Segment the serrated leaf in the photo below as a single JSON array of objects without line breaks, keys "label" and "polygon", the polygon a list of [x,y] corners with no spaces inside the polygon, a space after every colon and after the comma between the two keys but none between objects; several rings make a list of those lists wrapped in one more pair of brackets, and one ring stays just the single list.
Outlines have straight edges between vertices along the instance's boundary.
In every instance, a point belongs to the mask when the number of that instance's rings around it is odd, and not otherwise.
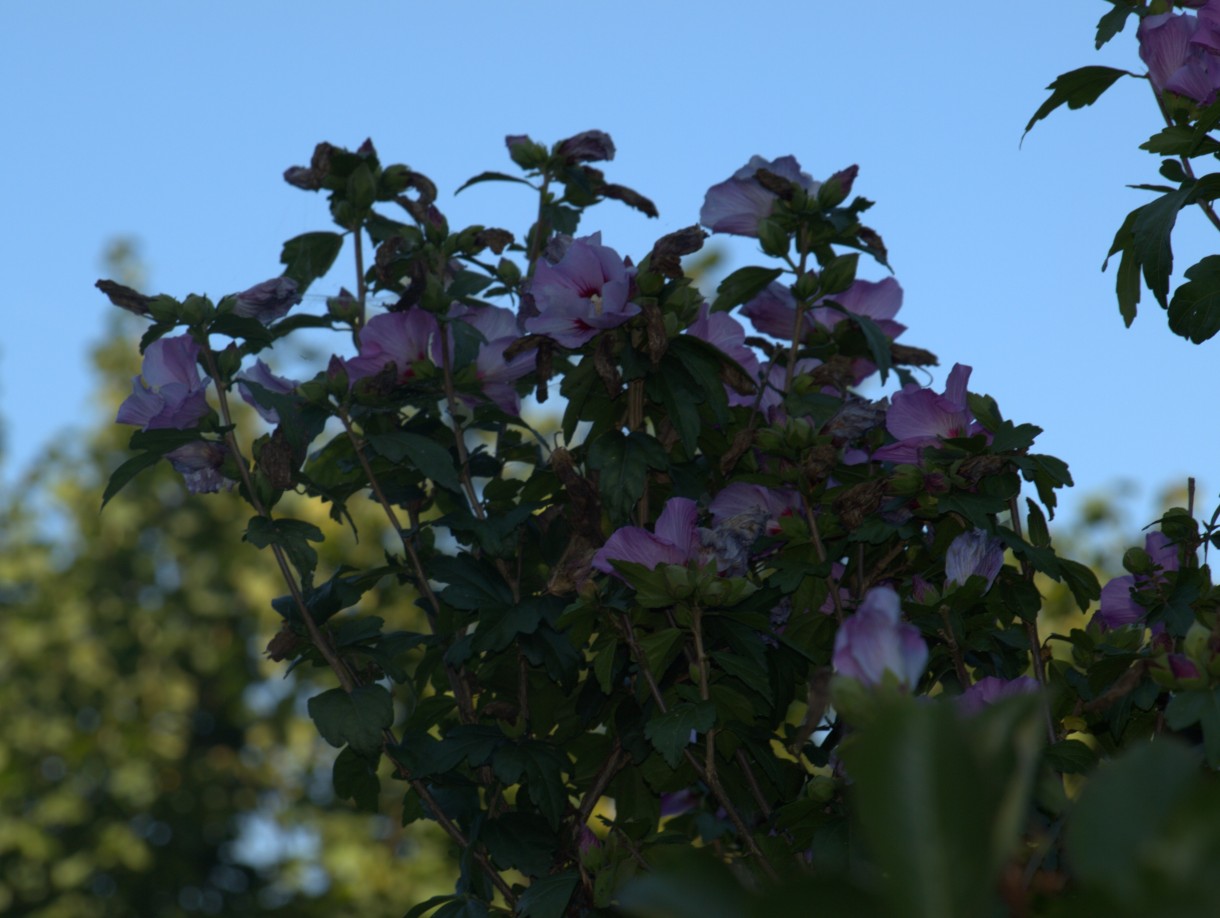
[{"label": "serrated leaf", "polygon": [[390,694],[381,684],[359,686],[349,693],[341,688],[331,689],[309,699],[307,705],[308,711],[323,738],[332,746],[350,745],[356,753],[371,757],[379,753],[383,740],[382,733],[393,723],[393,706]]},{"label": "serrated leaf", "polygon": [[358,809],[368,812],[377,812],[380,792],[380,781],[377,774],[376,761],[357,754],[349,745],[342,750],[336,758],[332,770],[332,782],[337,798],[353,800]]},{"label": "serrated leaf", "polygon": [[1166,156],[1191,156],[1204,155],[1220,152],[1220,143],[1205,134],[1200,135],[1194,128],[1183,125],[1171,125],[1159,131],[1142,144],[1140,148],[1155,154]]},{"label": "serrated leaf", "polygon": [[[321,585],[302,591],[305,604],[315,622],[321,625],[340,611],[355,605],[381,578],[391,571],[387,568],[380,568],[370,571],[353,574],[345,567],[340,569]],[[285,620],[300,623],[300,616],[295,599],[289,594],[272,599],[272,606]]]},{"label": "serrated leaf", "polygon": [[643,652],[649,672],[658,677],[665,672],[681,650],[680,640],[683,634],[682,630],[677,628],[668,628],[647,636],[641,637],[638,642],[640,647]]},{"label": "serrated leaf", "polygon": [[603,504],[609,513],[614,524],[620,525],[627,521],[635,505],[643,494],[647,483],[647,475],[650,468],[659,470],[668,468],[668,457],[660,443],[651,435],[638,431],[625,435],[616,430],[610,430],[595,440],[589,447],[587,463],[590,468],[599,471],[599,489]]},{"label": "serrated leaf", "polygon": [[484,844],[495,863],[503,869],[516,869],[528,876],[540,877],[546,875],[553,863],[558,840],[541,817],[527,813],[510,813],[485,823],[479,833],[479,841]]},{"label": "serrated leaf", "polygon": [[540,741],[526,741],[518,744],[505,743],[496,750],[491,766],[496,777],[507,784],[522,783],[527,788],[530,800],[535,804],[552,829],[558,828],[568,801],[566,788],[561,773],[568,767],[566,756],[554,747]]},{"label": "serrated leaf", "polygon": [[711,311],[724,311],[746,302],[758,294],[784,272],[779,268],[772,269],[753,266],[747,266],[733,272],[720,283],[717,289],[717,296],[711,307]]},{"label": "serrated leaf", "polygon": [[716,707],[710,702],[689,703],[683,702],[670,707],[669,711],[648,721],[644,728],[645,735],[671,768],[676,768],[682,759],[683,751],[690,745],[692,733],[704,733],[712,728],[716,721]]},{"label": "serrated leaf", "polygon": [[1187,201],[1191,190],[1187,187],[1167,192],[1159,198],[1137,209],[1132,224],[1132,251],[1141,266],[1145,284],[1163,307],[1168,307],[1169,280],[1173,262],[1171,236],[1178,214]]},{"label": "serrated leaf", "polygon": [[1127,17],[1138,11],[1138,7],[1125,2],[1115,2],[1115,7],[1103,15],[1098,22],[1095,40],[1095,48],[1099,49],[1116,35],[1123,30]]},{"label": "serrated leaf", "polygon": [[395,431],[384,434],[375,434],[368,436],[368,442],[377,453],[392,462],[399,463],[407,461],[423,475],[446,489],[457,492],[461,491],[461,482],[448,448],[425,436],[404,431]]},{"label": "serrated leaf", "polygon": [[512,603],[512,592],[496,571],[466,553],[455,558],[440,556],[429,561],[429,575],[449,585],[441,591],[441,598],[456,609],[483,611],[509,607]]},{"label": "serrated leaf", "polygon": [[282,548],[300,575],[303,587],[307,589],[311,586],[313,574],[317,561],[317,551],[308,543],[324,541],[323,533],[315,525],[299,520],[283,518],[273,520],[260,516],[255,516],[249,522],[242,539],[261,549],[274,544]]},{"label": "serrated leaf", "polygon": [[1092,104],[1119,78],[1124,75],[1132,75],[1128,71],[1102,66],[1087,66],[1058,76],[1047,88],[1051,91],[1051,96],[1041,105],[1026,125],[1023,135],[1028,133],[1036,122],[1043,119],[1060,106],[1067,104],[1070,109],[1078,109]]},{"label": "serrated leaf", "polygon": [[281,263],[285,265],[284,276],[289,277],[298,282],[299,293],[305,293],[313,281],[329,272],[343,245],[343,235],[331,232],[310,232],[298,236],[285,242],[280,257]]},{"label": "serrated leaf", "polygon": [[1213,337],[1220,329],[1220,256],[1211,255],[1205,257],[1186,271],[1185,275],[1188,280],[1177,288],[1169,308],[1169,326],[1173,332],[1198,344]]},{"label": "serrated leaf", "polygon": [[535,879],[518,901],[519,914],[524,918],[563,918],[579,878],[576,870],[568,870],[561,873]]}]

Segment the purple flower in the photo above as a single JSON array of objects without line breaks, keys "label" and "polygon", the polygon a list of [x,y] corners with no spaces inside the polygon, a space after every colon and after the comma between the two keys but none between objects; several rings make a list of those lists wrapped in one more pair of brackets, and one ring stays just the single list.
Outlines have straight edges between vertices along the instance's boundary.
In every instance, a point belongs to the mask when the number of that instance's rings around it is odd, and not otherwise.
[{"label": "purple flower", "polygon": [[832,662],[835,670],[868,686],[881,685],[888,674],[903,688],[910,689],[920,680],[928,659],[928,649],[917,628],[901,620],[900,600],[896,592],[890,587],[876,587],[869,590],[859,608],[841,624],[836,635]]},{"label": "purple flower", "polygon": [[1168,13],[1145,17],[1137,30],[1141,57],[1149,68],[1149,77],[1157,93],[1168,90],[1203,104],[1210,104],[1220,86],[1220,62],[1216,56],[1220,49],[1220,5],[1210,1],[1196,16]]},{"label": "purple flower", "polygon": [[802,171],[796,159],[790,155],[769,162],[755,154],[747,165],[736,171],[730,179],[711,187],[708,191],[700,213],[700,223],[714,232],[757,237],[759,230],[759,223],[771,214],[778,196],[760,183],[755,176],[759,169],[764,169],[795,183],[810,193],[815,193],[821,184]]},{"label": "purple flower", "polygon": [[971,576],[982,576],[985,580],[989,590],[1004,563],[1004,545],[998,538],[992,537],[982,530],[975,529],[961,534],[954,539],[946,553],[945,568],[947,582],[964,585]]},{"label": "purple flower", "polygon": [[611,562],[618,561],[637,563],[653,569],[662,564],[684,565],[697,556],[700,548],[700,539],[696,523],[697,509],[695,502],[686,498],[671,498],[658,518],[653,533],[639,527],[630,526],[618,529],[596,553],[592,560],[592,567],[609,574],[619,576]]},{"label": "purple flower", "polygon": [[886,420],[887,429],[898,441],[874,452],[874,459],[904,463],[917,463],[924,448],[937,446],[945,438],[969,437],[984,432],[980,424],[975,422],[967,403],[967,385],[973,368],[956,363],[949,375],[944,394],[937,394],[928,389],[911,385],[894,395]]},{"label": "purple flower", "polygon": [[[893,277],[877,282],[857,280],[845,291],[816,301],[806,317],[805,334],[812,332],[814,322],[824,328],[833,328],[848,316],[843,312],[873,319],[890,338],[897,338],[907,328],[893,320],[903,301],[903,289]],[[797,308],[796,300],[788,287],[774,281],[741,309],[742,314],[748,317],[758,331],[782,340],[792,340]],[[837,302],[841,309],[819,304],[827,301]]]},{"label": "purple flower", "polygon": [[1017,695],[1037,692],[1039,687],[1037,681],[1025,675],[1012,680],[1006,680],[991,676],[979,680],[955,699],[959,711],[966,716],[973,716],[1001,699]]},{"label": "purple flower", "polygon": [[[877,282],[856,279],[847,290],[823,299],[835,302],[848,314],[871,318],[889,338],[896,339],[907,327],[893,320],[903,303],[903,291],[899,283],[893,278],[886,278]],[[828,306],[819,306],[816,301],[812,310],[812,319],[823,327],[833,328],[847,317],[842,311]]]},{"label": "purple flower", "polygon": [[234,378],[242,399],[253,408],[267,423],[278,424],[280,419],[276,410],[262,405],[246,383],[253,383],[275,394],[288,394],[293,392],[299,384],[299,382],[273,374],[265,363],[259,358],[253,368],[238,373]]},{"label": "purple flower", "polygon": [[573,240],[557,264],[539,261],[529,289],[539,314],[525,320],[525,327],[529,332],[545,335],[567,348],[578,348],[604,330],[619,326],[640,312],[640,307],[629,302],[633,271],[613,249],[602,245],[600,233]]},{"label": "purple flower", "polygon": [[[761,381],[761,368],[756,354],[745,342],[745,328],[725,312],[712,313],[708,304],[704,302],[694,323],[686,330],[687,334],[711,344],[739,365],[752,380]],[[756,396],[741,394],[731,387],[726,386],[729,404],[737,406],[752,406]]]},{"label": "purple flower", "polygon": [[[1111,629],[1142,622],[1149,610],[1135,600],[1135,592],[1158,588],[1165,583],[1165,578],[1159,572],[1151,574],[1136,575],[1130,574],[1113,578],[1101,589],[1099,608],[1093,618],[1106,628]],[[1147,534],[1145,542],[1145,550],[1154,564],[1162,571],[1178,571],[1180,564],[1177,548],[1163,533],[1154,531]]]},{"label": "purple flower", "polygon": [[189,429],[195,427],[210,411],[205,394],[210,378],[200,378],[197,363],[200,347],[190,336],[184,335],[161,338],[149,345],[145,352],[141,375],[133,377],[133,392],[120,406],[115,422],[137,426],[143,430],[156,429]]},{"label": "purple flower", "polygon": [[800,505],[799,495],[795,491],[771,489],[755,483],[732,482],[719,492],[709,506],[713,519],[713,528],[699,530],[702,543],[716,559],[719,571],[736,577],[746,573],[750,562],[749,549],[764,532],[773,536],[780,531],[779,518],[793,513]]},{"label": "purple flower", "polygon": [[233,312],[239,316],[257,319],[260,323],[267,325],[283,316],[295,305],[301,302],[302,296],[296,281],[288,277],[281,276],[262,282],[237,295]]},{"label": "purple flower", "polygon": [[449,316],[476,329],[485,340],[480,346],[475,365],[476,378],[481,385],[485,396],[507,414],[520,415],[519,397],[515,386],[516,381],[533,370],[534,358],[530,352],[523,352],[506,361],[504,350],[520,338],[514,314],[510,310],[499,307],[470,307],[455,305]]},{"label": "purple flower", "polygon": [[801,506],[799,493],[788,489],[772,489],[762,485],[743,482],[733,482],[718,492],[709,505],[714,527],[729,526],[735,521],[755,520],[757,528],[773,535],[780,533],[779,518],[795,514]]},{"label": "purple flower", "polygon": [[437,363],[439,356],[439,328],[436,318],[425,310],[414,308],[400,312],[388,313],[372,317],[359,332],[359,355],[344,362],[351,382],[376,375],[391,363],[396,367],[398,383],[402,383],[414,377],[414,364],[427,359]]},{"label": "purple flower", "polygon": [[211,493],[219,491],[222,487],[231,488],[236,483],[222,474],[221,469],[228,452],[223,444],[211,441],[200,440],[179,447],[165,454],[165,457],[176,471],[183,475],[186,486],[190,493]]}]

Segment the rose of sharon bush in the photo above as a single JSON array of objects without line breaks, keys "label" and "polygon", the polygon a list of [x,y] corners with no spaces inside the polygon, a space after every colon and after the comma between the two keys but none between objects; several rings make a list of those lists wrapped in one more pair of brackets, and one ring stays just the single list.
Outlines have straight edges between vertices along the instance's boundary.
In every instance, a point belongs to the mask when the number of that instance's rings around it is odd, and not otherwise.
[{"label": "rose of sharon bush", "polygon": [[200,352],[199,346],[189,334],[159,339],[150,344],[145,352],[141,374],[133,378],[132,393],[121,405],[116,417],[118,423],[134,425],[144,430],[159,429],[192,429],[211,411],[206,399],[206,389],[211,379],[200,377],[197,363]]}]

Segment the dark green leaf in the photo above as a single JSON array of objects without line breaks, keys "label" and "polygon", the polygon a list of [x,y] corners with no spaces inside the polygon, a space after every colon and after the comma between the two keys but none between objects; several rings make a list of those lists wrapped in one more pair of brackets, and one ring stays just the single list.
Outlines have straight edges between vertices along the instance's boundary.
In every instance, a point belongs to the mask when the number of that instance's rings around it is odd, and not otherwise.
[{"label": "dark green leaf", "polygon": [[1123,0],[1113,0],[1115,7],[1103,15],[1098,22],[1094,48],[1099,49],[1123,29],[1128,16],[1138,11],[1138,7]]},{"label": "dark green leaf", "polygon": [[858,326],[863,334],[873,361],[880,372],[880,381],[884,384],[892,365],[891,340],[872,319],[866,316],[855,314],[849,314],[848,319]]},{"label": "dark green leaf", "polygon": [[510,813],[485,823],[479,833],[479,841],[484,844],[495,863],[503,869],[516,869],[529,876],[540,877],[546,875],[553,863],[557,841],[555,834],[548,827],[544,819],[534,814],[522,813]]},{"label": "dark green leaf", "polygon": [[261,549],[274,544],[282,548],[301,576],[302,586],[307,589],[311,586],[313,574],[317,561],[317,551],[308,543],[325,541],[320,529],[312,524],[299,520],[283,518],[273,520],[260,516],[255,516],[249,522],[243,539]]},{"label": "dark green leaf", "polygon": [[468,180],[455,191],[456,194],[473,185],[484,182],[493,181],[510,182],[524,184],[532,188],[534,187],[532,183],[523,178],[495,171],[485,171]]},{"label": "dark green leaf", "polygon": [[1169,192],[1136,210],[1132,226],[1132,250],[1142,269],[1145,284],[1162,306],[1167,308],[1169,283],[1173,260],[1171,244],[1171,235],[1179,212],[1186,203],[1190,193],[1190,188],[1182,188]]},{"label": "dark green leaf", "polygon": [[161,459],[163,454],[159,452],[145,452],[130,458],[121,464],[111,475],[102,496],[102,508],[143,470],[154,465]]},{"label": "dark green leaf", "polygon": [[392,462],[399,463],[407,461],[422,474],[444,488],[457,492],[461,491],[461,482],[448,448],[425,436],[404,431],[394,431],[389,433],[369,435],[368,442],[377,453]]},{"label": "dark green leaf", "polygon": [[270,330],[255,318],[239,316],[231,312],[217,317],[208,328],[208,333],[221,335],[242,340],[253,347],[246,349],[246,353],[253,353],[271,345],[274,339]]},{"label": "dark green leaf", "polygon": [[613,523],[620,525],[627,521],[635,505],[644,493],[649,468],[660,470],[668,467],[668,457],[660,443],[651,435],[638,431],[625,435],[616,430],[609,430],[590,445],[587,462],[590,468],[599,471],[599,488],[604,506],[610,514]]},{"label": "dark green leaf", "polygon": [[536,805],[553,830],[558,828],[567,804],[568,795],[561,771],[568,769],[567,757],[554,747],[540,741],[528,741],[517,744],[506,743],[496,750],[492,763],[492,769],[498,779],[508,784],[523,782],[528,791],[530,800]]},{"label": "dark green leaf", "polygon": [[1220,151],[1220,143],[1204,134],[1200,136],[1195,129],[1184,125],[1172,125],[1151,136],[1140,148],[1164,156],[1188,156],[1212,154]]},{"label": "dark green leaf", "polygon": [[1085,786],[1069,821],[1065,835],[1067,856],[1080,877],[1084,882],[1107,887],[1120,897],[1135,893],[1140,862],[1156,844],[1176,802],[1186,794],[1197,777],[1197,766],[1191,753],[1173,740],[1159,738],[1154,742],[1135,746],[1118,758],[1098,769]]},{"label": "dark green leaf", "polygon": [[547,597],[531,597],[506,610],[496,607],[482,609],[479,618],[479,625],[474,637],[473,648],[477,651],[488,651],[497,652],[504,649],[519,634],[533,634],[550,611]]},{"label": "dark green leaf", "polygon": [[1198,344],[1214,336],[1220,329],[1220,256],[1211,255],[1205,257],[1186,271],[1185,275],[1188,280],[1177,288],[1169,308],[1169,326],[1173,332]]},{"label": "dark green leaf", "polygon": [[690,703],[684,702],[672,706],[667,713],[654,717],[645,725],[645,735],[671,768],[676,768],[682,759],[683,752],[691,743],[691,733],[706,733],[716,722],[716,706],[710,702]]},{"label": "dark green leaf", "polygon": [[334,747],[350,745],[355,752],[372,758],[379,753],[383,740],[382,732],[393,723],[393,704],[389,693],[381,684],[359,686],[349,693],[340,688],[331,689],[309,699],[307,705],[309,713],[323,738]]},{"label": "dark green leaf", "polygon": [[1130,75],[1128,71],[1102,66],[1087,66],[1058,76],[1047,88],[1051,91],[1051,95],[1037,110],[1025,127],[1025,135],[1039,121],[1064,104],[1068,105],[1070,109],[1078,109],[1092,104],[1119,78],[1124,75]]},{"label": "dark green leaf", "polygon": [[518,902],[518,913],[525,918],[563,918],[579,878],[576,870],[568,870],[561,873],[534,879]]},{"label": "dark green leaf", "polygon": [[[342,568],[319,587],[303,590],[303,597],[306,606],[315,622],[322,624],[340,611],[358,603],[364,594],[389,572],[386,568],[351,575],[346,568]],[[301,621],[296,601],[292,596],[286,595],[272,599],[272,606],[282,617],[293,622]]]},{"label": "dark green leaf", "polygon": [[441,598],[453,607],[464,610],[485,611],[509,607],[512,603],[512,593],[498,573],[488,565],[481,563],[472,556],[464,554],[458,557],[435,557],[429,563],[429,575],[449,585],[441,591]]},{"label": "dark green leaf", "polygon": [[1064,774],[1080,774],[1090,772],[1098,762],[1097,753],[1085,743],[1070,739],[1057,742],[1046,749],[1044,755],[1046,763],[1055,770]]},{"label": "dark green leaf", "polygon": [[332,232],[312,232],[303,234],[285,242],[280,259],[281,263],[285,265],[284,275],[295,280],[299,286],[299,292],[304,293],[315,280],[328,272],[342,248],[343,236]]},{"label": "dark green leaf", "polygon": [[359,809],[369,812],[377,812],[380,792],[380,782],[377,774],[376,761],[357,754],[349,745],[341,751],[335,760],[332,771],[332,779],[336,796],[342,799],[352,799]]},{"label": "dark green leaf", "polygon": [[896,907],[895,913],[914,918],[967,917],[991,913],[995,869],[1001,866],[992,848],[1009,844],[1014,839],[995,839],[992,824],[1008,801],[996,791],[1009,784],[995,764],[976,759],[979,747],[954,709],[948,704],[919,704],[906,699],[887,708],[843,752],[864,829],[876,855],[878,866],[889,877],[888,892]]},{"label": "dark green leaf", "polygon": [[1220,688],[1179,692],[1171,700],[1165,710],[1166,722],[1172,729],[1180,731],[1197,723],[1203,735],[1204,749],[1208,764],[1214,768],[1220,765]]},{"label": "dark green leaf", "polygon": [[746,302],[758,294],[783,273],[783,269],[777,268],[773,269],[749,266],[733,272],[720,283],[717,289],[717,296],[712,306],[712,311],[724,311]]},{"label": "dark green leaf", "polygon": [[446,296],[452,300],[461,300],[475,295],[490,285],[493,279],[485,274],[467,270],[463,270],[458,272],[446,291]]}]

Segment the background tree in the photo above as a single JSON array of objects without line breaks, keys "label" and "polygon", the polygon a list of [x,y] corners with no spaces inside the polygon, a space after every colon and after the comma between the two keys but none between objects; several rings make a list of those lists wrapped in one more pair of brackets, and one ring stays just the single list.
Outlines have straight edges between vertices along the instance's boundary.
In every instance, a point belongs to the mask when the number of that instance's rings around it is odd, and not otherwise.
[{"label": "background tree", "polygon": [[[401,915],[402,906],[452,886],[451,871],[426,824],[403,830],[393,821],[353,813],[350,804],[332,802],[329,770],[334,753],[300,715],[310,676],[303,667],[284,678],[282,666],[265,664],[263,650],[279,623],[269,603],[278,588],[256,552],[234,539],[245,519],[236,500],[192,500],[168,465],[135,484],[99,515],[104,478],[123,458],[125,434],[111,422],[124,392],[115,383],[139,371],[128,344],[133,328],[119,316],[95,357],[99,382],[96,428],[49,445],[45,460],[0,500],[0,779],[0,910],[9,915],[168,916],[202,914]],[[134,285],[141,275],[127,244],[111,249],[112,275]],[[366,564],[378,554],[375,536],[356,548]]]}]

